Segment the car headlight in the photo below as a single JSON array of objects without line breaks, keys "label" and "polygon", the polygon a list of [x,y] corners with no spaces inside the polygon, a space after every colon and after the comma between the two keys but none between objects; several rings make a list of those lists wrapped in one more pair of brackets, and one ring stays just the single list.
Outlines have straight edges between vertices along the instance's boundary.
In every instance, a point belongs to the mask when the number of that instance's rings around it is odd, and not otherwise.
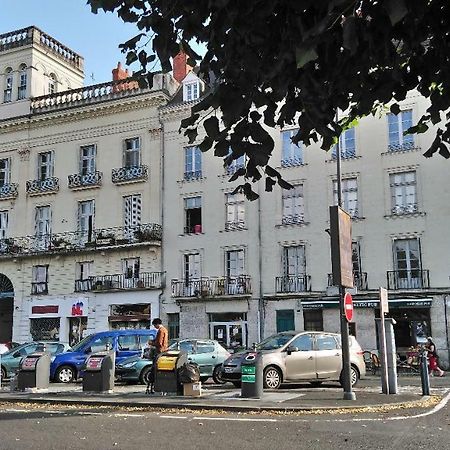
[{"label": "car headlight", "polygon": [[121,367],[126,368],[131,368],[135,366],[137,362],[135,361],[131,362],[125,364],[122,364]]}]

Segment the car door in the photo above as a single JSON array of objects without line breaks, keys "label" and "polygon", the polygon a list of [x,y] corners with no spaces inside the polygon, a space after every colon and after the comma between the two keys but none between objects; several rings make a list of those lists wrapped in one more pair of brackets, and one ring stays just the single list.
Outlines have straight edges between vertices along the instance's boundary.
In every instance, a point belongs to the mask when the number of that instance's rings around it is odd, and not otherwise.
[{"label": "car door", "polygon": [[35,343],[30,343],[30,344],[23,347],[19,350],[14,353],[13,352],[13,357],[10,362],[10,368],[11,372],[14,372],[18,370],[21,361],[24,357],[33,353],[37,350],[39,344]]},{"label": "car door", "polygon": [[205,340],[203,341],[198,340],[196,343],[196,347],[195,352],[192,356],[192,361],[198,364],[201,376],[211,376],[215,365],[215,361],[217,361],[217,354],[214,342]]},{"label": "car door", "polygon": [[325,334],[318,334],[315,336],[316,362],[316,367],[318,378],[329,379],[339,379],[342,366],[342,351],[335,338],[333,335]]},{"label": "car door", "polygon": [[138,336],[133,334],[127,334],[121,335],[119,334],[117,338],[116,363],[122,360],[131,356],[134,356],[141,353],[139,341]]},{"label": "car door", "polygon": [[289,352],[286,348],[283,353],[285,366],[286,379],[291,381],[308,379],[306,380],[316,379],[315,354],[316,353],[313,348],[313,337],[309,334],[301,334],[294,338],[287,348],[296,348],[296,351]]}]

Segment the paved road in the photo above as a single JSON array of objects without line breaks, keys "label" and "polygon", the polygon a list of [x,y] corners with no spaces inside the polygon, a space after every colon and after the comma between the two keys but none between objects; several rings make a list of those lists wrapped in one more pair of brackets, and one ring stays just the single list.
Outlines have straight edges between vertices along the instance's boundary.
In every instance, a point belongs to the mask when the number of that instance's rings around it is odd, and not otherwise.
[{"label": "paved road", "polygon": [[131,410],[110,410],[58,407],[45,405],[30,409],[29,405],[0,404],[0,449],[7,450],[91,449],[95,450],[160,448],[189,450],[194,449],[298,449],[395,449],[410,450],[437,448],[448,448],[450,440],[450,393],[434,410],[405,410],[382,413],[350,415],[346,414],[328,415],[282,415],[264,416],[252,414],[239,414],[219,415],[212,412],[185,414],[181,412],[138,412]]}]

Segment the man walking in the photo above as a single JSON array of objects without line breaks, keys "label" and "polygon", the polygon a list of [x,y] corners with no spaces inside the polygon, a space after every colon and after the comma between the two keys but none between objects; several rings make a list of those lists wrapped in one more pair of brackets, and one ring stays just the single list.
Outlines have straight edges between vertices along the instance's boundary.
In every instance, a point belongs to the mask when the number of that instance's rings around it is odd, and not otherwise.
[{"label": "man walking", "polygon": [[162,321],[160,318],[156,318],[152,321],[152,325],[157,329],[157,333],[155,338],[153,342],[153,346],[155,347],[155,355],[153,359],[152,370],[151,376],[149,378],[149,382],[147,388],[147,392],[154,393],[154,385],[156,373],[157,360],[160,354],[168,350],[168,330],[162,325]]}]

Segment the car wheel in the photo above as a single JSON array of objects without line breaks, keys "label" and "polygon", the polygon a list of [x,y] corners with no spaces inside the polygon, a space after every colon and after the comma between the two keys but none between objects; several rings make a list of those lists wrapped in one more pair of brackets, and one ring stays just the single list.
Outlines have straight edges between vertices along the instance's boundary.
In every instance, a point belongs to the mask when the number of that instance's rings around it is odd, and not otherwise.
[{"label": "car wheel", "polygon": [[1,379],[3,380],[7,378],[7,376],[6,369],[3,367],[1,367]]},{"label": "car wheel", "polygon": [[151,366],[145,366],[141,371],[140,375],[139,380],[141,384],[148,385],[149,381],[151,376],[152,368]]},{"label": "car wheel", "polygon": [[237,388],[241,388],[241,381],[233,381],[232,384]]},{"label": "car wheel", "polygon": [[72,382],[75,378],[75,372],[73,368],[69,366],[62,366],[57,370],[56,375],[56,381],[62,383],[68,383]]},{"label": "car wheel", "polygon": [[322,381],[313,381],[309,383],[314,387],[318,387],[322,385]]},{"label": "car wheel", "polygon": [[275,367],[267,367],[264,371],[263,380],[264,388],[271,389],[277,389],[281,386],[282,380],[282,375],[279,369]]},{"label": "car wheel", "polygon": [[214,369],[212,377],[213,377],[214,383],[219,384],[223,384],[226,382],[222,379],[221,372],[221,365],[219,365],[214,368]]},{"label": "car wheel", "polygon": [[[352,387],[356,385],[359,379],[359,371],[353,366],[351,366],[350,371],[350,375],[351,385]],[[343,373],[341,373],[340,379],[339,381],[342,387],[343,385]]]}]

